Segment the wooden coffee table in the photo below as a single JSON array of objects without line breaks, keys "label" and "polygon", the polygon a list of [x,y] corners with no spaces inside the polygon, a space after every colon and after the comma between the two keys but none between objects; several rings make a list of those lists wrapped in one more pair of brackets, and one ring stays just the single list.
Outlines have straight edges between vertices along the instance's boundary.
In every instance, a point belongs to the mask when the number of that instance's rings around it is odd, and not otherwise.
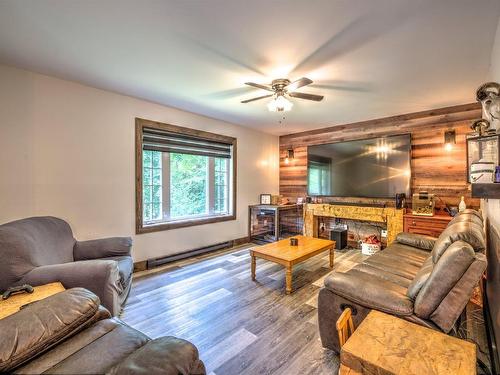
[{"label": "wooden coffee table", "polygon": [[254,248],[250,250],[251,260],[251,277],[255,282],[256,274],[256,258],[260,258],[283,265],[286,269],[286,293],[289,294],[292,292],[292,268],[293,266],[325,251],[329,251],[329,265],[332,269],[334,260],[334,250],[335,242],[330,240],[301,236],[292,237],[298,239],[298,246],[291,246],[289,238]]}]

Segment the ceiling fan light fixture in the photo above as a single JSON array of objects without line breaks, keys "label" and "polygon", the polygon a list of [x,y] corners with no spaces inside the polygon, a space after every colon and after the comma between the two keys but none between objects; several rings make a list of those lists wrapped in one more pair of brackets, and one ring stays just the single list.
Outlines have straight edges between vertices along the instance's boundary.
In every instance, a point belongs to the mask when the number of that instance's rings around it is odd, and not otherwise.
[{"label": "ceiling fan light fixture", "polygon": [[293,107],[293,103],[288,100],[282,95],[277,95],[274,99],[270,101],[267,105],[269,111],[274,112],[290,111]]}]

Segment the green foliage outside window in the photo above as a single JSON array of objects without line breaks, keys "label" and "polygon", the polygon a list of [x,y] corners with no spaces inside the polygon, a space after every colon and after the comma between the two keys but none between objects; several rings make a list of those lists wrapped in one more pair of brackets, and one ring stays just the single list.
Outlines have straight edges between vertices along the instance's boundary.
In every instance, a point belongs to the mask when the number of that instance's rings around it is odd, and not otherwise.
[{"label": "green foliage outside window", "polygon": [[186,216],[199,215],[207,213],[207,184],[208,158],[205,156],[170,153],[170,216],[173,218]]},{"label": "green foliage outside window", "polygon": [[[143,155],[143,222],[156,222],[164,220],[170,220],[192,216],[206,215],[210,213],[219,214],[225,214],[229,212],[228,194],[229,190],[229,159],[213,157],[213,164],[209,157],[189,154],[169,153],[166,159],[162,157],[162,152],[144,150]],[[213,207],[209,207],[209,190],[213,192]],[[213,170],[213,180],[208,182],[209,172],[209,165]],[[162,201],[166,193],[170,200],[169,205]],[[166,172],[171,182],[167,183],[168,177],[163,181]]]},{"label": "green foliage outside window", "polygon": [[222,158],[214,158],[214,176],[215,180],[214,185],[214,213],[225,213],[228,211],[227,204],[228,178],[228,171],[227,169],[228,159]]},{"label": "green foliage outside window", "polygon": [[162,219],[162,173],[161,152],[153,151],[143,151],[143,218],[145,222]]}]

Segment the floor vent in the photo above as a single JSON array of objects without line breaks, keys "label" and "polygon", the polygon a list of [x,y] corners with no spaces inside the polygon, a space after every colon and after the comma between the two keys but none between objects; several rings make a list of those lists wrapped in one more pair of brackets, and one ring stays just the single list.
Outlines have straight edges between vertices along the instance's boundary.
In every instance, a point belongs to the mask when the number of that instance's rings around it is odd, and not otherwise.
[{"label": "floor vent", "polygon": [[228,242],[221,243],[200,248],[169,256],[159,258],[151,259],[147,261],[147,269],[149,269],[163,265],[171,262],[206,253],[231,247],[233,246],[233,241],[226,241]]}]

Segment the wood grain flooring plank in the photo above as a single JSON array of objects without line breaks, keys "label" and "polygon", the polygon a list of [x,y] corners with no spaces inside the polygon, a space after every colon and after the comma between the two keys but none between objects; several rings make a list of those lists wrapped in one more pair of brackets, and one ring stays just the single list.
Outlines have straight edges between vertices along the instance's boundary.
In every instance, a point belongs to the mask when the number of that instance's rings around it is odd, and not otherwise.
[{"label": "wood grain flooring plank", "polygon": [[240,354],[243,350],[257,340],[257,337],[243,328],[242,328],[225,339],[221,342],[205,352],[203,354],[200,358],[204,361],[208,369],[215,369],[228,360],[229,360]]}]

